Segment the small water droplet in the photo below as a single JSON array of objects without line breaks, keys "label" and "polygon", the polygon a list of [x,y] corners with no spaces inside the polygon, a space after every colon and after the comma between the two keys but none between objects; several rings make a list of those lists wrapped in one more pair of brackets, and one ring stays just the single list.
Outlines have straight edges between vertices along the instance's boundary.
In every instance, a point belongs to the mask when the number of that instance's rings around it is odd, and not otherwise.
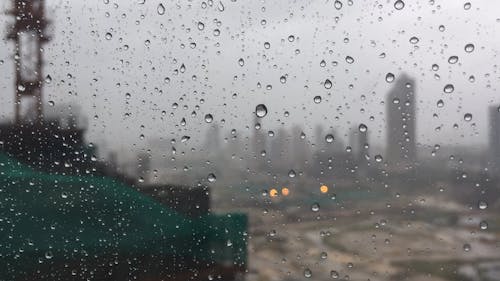
[{"label": "small water droplet", "polygon": [[465,252],[469,252],[471,249],[471,245],[467,243],[463,245],[463,249]]},{"label": "small water droplet", "polygon": [[345,59],[348,64],[350,64],[354,63],[354,58],[350,56],[346,56],[346,58]]},{"label": "small water droplet", "polygon": [[441,99],[437,101],[437,107],[440,108],[444,107],[444,101]]},{"label": "small water droplet", "polygon": [[293,169],[289,171],[288,176],[291,178],[295,178],[296,177],[296,173]]},{"label": "small water droplet", "polygon": [[321,103],[322,99],[321,96],[315,96],[313,100],[315,101],[313,102],[317,104]]},{"label": "small water droplet", "polygon": [[111,33],[107,32],[105,35],[105,39],[107,40],[111,40],[112,38],[113,37]]},{"label": "small water droplet", "polygon": [[213,116],[210,114],[206,114],[205,117],[205,122],[207,123],[211,123],[213,120]]},{"label": "small water droplet", "polygon": [[243,58],[241,58],[238,60],[238,64],[241,66],[244,66],[245,63]]}]

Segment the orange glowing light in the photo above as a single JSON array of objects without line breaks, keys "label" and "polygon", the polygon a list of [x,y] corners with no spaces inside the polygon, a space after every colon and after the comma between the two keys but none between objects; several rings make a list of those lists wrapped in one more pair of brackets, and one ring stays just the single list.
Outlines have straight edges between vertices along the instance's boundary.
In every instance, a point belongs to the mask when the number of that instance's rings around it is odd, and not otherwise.
[{"label": "orange glowing light", "polygon": [[284,187],[283,187],[281,191],[282,195],[284,196],[288,196],[290,192],[290,190],[288,188]]},{"label": "orange glowing light", "polygon": [[326,185],[322,185],[320,188],[320,192],[323,193],[323,194],[328,192],[328,187]]},{"label": "orange glowing light", "polygon": [[270,195],[270,197],[276,197],[278,195],[278,191],[277,190],[273,188],[274,189],[271,189],[269,193]]}]

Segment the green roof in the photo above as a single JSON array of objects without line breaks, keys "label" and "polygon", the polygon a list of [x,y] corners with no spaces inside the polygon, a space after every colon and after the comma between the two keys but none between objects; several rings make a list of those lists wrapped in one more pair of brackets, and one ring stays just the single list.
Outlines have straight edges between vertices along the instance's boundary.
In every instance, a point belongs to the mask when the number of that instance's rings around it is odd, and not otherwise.
[{"label": "green roof", "polygon": [[110,178],[91,176],[69,176],[49,174],[35,171],[0,152],[0,263],[6,263],[8,270],[6,279],[19,274],[32,272],[39,264],[53,260],[77,260],[81,257],[115,255],[137,256],[142,255],[162,257],[180,257],[207,262],[229,262],[239,266],[244,266],[246,262],[246,237],[247,217],[241,214],[229,214],[221,216],[210,215],[197,219],[192,219],[177,213],[135,190],[131,187]]}]

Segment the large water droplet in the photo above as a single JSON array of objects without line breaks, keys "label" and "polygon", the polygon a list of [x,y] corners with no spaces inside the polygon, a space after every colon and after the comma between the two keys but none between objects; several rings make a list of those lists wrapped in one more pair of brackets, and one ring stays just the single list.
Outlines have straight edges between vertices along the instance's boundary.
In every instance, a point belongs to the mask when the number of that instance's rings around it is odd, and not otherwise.
[{"label": "large water droplet", "polygon": [[450,56],[448,60],[449,63],[451,64],[455,64],[457,63],[459,58],[457,57],[459,56]]},{"label": "large water droplet", "polygon": [[164,15],[165,13],[165,8],[163,4],[161,2],[157,7],[157,13],[160,15]]},{"label": "large water droplet", "polygon": [[332,82],[328,79],[326,79],[324,83],[324,87],[327,89],[331,89],[332,87]]},{"label": "large water droplet", "polygon": [[307,267],[304,271],[304,273],[303,273],[306,278],[308,278],[312,277],[312,271],[308,268]]},{"label": "large water droplet", "polygon": [[397,0],[394,4],[394,8],[397,10],[402,10],[404,8],[405,4],[402,0]]},{"label": "large water droplet", "polygon": [[391,83],[394,81],[395,77],[393,73],[387,73],[385,78],[386,82]]},{"label": "large water droplet", "polygon": [[314,212],[318,212],[320,209],[320,205],[317,203],[313,203],[311,207],[311,210]]},{"label": "large water droplet", "polygon": [[267,108],[264,104],[260,104],[256,106],[255,112],[257,117],[262,118],[266,116],[267,114]]},{"label": "large water droplet", "polygon": [[367,130],[367,126],[364,124],[360,124],[358,128],[360,132],[366,132]]},{"label": "large water droplet", "polygon": [[446,86],[445,84],[444,91],[446,93],[452,93],[454,91],[454,87],[453,84],[447,84]]},{"label": "large water droplet", "polygon": [[472,114],[470,113],[466,113],[464,116],[464,120],[468,122],[472,120]]},{"label": "large water droplet", "polygon": [[208,181],[211,182],[211,183],[216,181],[216,177],[215,174],[211,173],[210,173],[207,178]]},{"label": "large water droplet", "polygon": [[470,53],[474,51],[475,47],[472,43],[468,43],[470,44],[466,44],[464,48],[465,52]]},{"label": "large water droplet", "polygon": [[325,141],[328,143],[332,143],[334,140],[334,136],[332,134],[328,134],[327,136],[326,134]]},{"label": "large water droplet", "polygon": [[478,206],[479,209],[481,210],[485,210],[488,206],[487,202],[483,201],[479,201]]}]

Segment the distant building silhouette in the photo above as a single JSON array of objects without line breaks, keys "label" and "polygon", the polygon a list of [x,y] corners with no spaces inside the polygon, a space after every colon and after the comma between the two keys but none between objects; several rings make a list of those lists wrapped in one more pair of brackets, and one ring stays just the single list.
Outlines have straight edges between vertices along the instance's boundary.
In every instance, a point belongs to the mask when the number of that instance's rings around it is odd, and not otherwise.
[{"label": "distant building silhouette", "polygon": [[387,144],[386,153],[389,163],[394,166],[412,164],[416,157],[416,115],[415,92],[415,80],[403,73],[395,82],[394,86],[388,94],[386,99],[387,133]]},{"label": "distant building silhouette", "polygon": [[490,152],[492,156],[492,160],[494,168],[496,171],[500,170],[500,110],[499,112],[500,105],[496,105],[494,106],[490,106],[489,111],[490,127],[489,134],[489,140]]}]

